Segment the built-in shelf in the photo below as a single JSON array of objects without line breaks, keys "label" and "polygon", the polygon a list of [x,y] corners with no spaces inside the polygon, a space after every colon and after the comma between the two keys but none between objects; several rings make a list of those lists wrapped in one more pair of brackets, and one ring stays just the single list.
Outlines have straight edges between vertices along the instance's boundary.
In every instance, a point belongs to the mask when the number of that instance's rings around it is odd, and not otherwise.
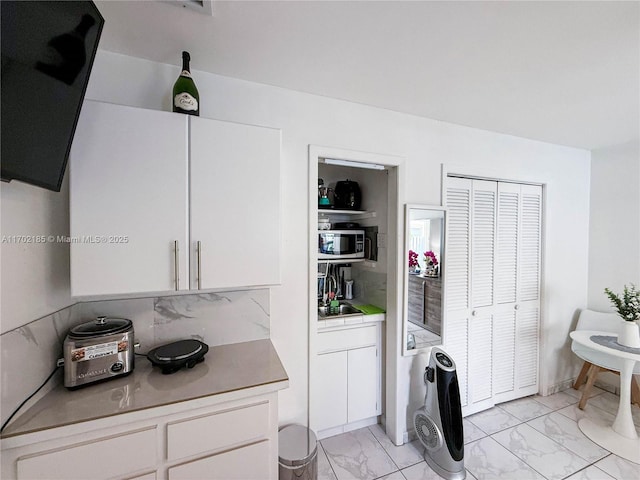
[{"label": "built-in shelf", "polygon": [[350,216],[354,219],[361,220],[369,218],[375,218],[378,214],[374,211],[361,211],[349,210],[327,209],[322,209],[318,208],[318,215],[320,216],[327,215],[325,216],[334,215],[346,215]]},{"label": "built-in shelf", "polygon": [[[318,264],[342,264],[361,263],[365,262],[369,264],[377,263],[363,258],[355,258],[353,259],[317,259]],[[318,277],[323,279],[325,275],[318,271]]]}]

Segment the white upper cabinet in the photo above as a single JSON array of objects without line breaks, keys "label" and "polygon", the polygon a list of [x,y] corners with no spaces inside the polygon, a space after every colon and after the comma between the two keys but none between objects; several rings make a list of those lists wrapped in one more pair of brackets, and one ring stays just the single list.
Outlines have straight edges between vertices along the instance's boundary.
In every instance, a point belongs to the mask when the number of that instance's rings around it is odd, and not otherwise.
[{"label": "white upper cabinet", "polygon": [[71,286],[73,296],[104,295],[196,289],[216,289],[278,284],[280,279],[280,130],[212,120],[164,112],[86,101],[83,107],[71,155],[70,178]]},{"label": "white upper cabinet", "polygon": [[[71,292],[74,296],[172,290],[177,289],[176,278],[180,279],[180,288],[187,288],[187,228],[188,214],[186,201],[188,189],[187,168],[187,121],[186,116],[88,101],[83,105],[70,158]],[[175,258],[176,241],[178,246],[178,263]]]},{"label": "white upper cabinet", "polygon": [[192,263],[191,288],[213,288],[276,284],[280,283],[280,130],[192,117],[190,136],[190,171],[191,253]]}]

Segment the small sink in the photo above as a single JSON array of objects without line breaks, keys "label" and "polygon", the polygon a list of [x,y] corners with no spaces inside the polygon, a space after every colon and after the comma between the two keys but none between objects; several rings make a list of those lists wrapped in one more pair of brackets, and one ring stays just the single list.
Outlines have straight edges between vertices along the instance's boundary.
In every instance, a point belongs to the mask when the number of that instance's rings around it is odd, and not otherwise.
[{"label": "small sink", "polygon": [[338,307],[318,306],[318,315],[321,317],[345,316],[354,315],[362,315],[362,312],[361,312],[350,304],[342,303]]}]

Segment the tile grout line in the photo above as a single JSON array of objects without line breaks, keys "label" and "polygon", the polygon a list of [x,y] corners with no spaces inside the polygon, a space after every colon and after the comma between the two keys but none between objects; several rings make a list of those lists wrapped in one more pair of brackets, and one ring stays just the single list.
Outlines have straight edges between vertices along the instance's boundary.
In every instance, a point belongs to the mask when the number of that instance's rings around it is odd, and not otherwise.
[{"label": "tile grout line", "polygon": [[597,461],[587,465],[584,467],[573,473],[568,475],[561,480],[563,480],[573,475],[575,475],[581,472],[582,472],[592,466],[593,466],[602,472],[606,475],[611,476],[606,472],[605,472],[596,466],[595,463],[600,461],[612,455],[613,455],[610,451],[606,456],[601,459],[597,460]]},{"label": "tile grout line", "polygon": [[339,480],[337,475],[332,465],[330,459],[329,461],[329,456],[324,449],[324,447],[321,442],[322,441],[318,440],[318,444],[319,444],[321,449],[322,449],[325,456],[333,474],[336,479],[337,480]]},{"label": "tile grout line", "polygon": [[[540,475],[543,478],[547,480],[551,480],[541,472],[539,471],[523,459],[521,458],[514,452],[505,446],[503,445],[491,435],[490,438],[495,442],[506,450],[512,455],[533,471]],[[498,433],[500,432],[495,432]]]},{"label": "tile grout line", "polygon": [[[387,451],[375,434],[373,432],[371,428],[371,426],[367,426],[366,428],[378,443],[384,452],[389,458],[393,464],[396,468],[396,470],[387,474],[386,474],[381,477],[377,477],[380,478],[389,475],[393,473],[399,472],[401,473],[400,469],[395,461]],[[385,434],[386,436],[386,431]]]},{"label": "tile grout line", "polygon": [[[601,458],[596,460],[592,462],[588,459],[583,457],[577,452],[575,452],[564,445],[558,441],[542,432],[534,427],[529,425],[533,429],[553,442],[561,446],[568,451],[588,462],[591,462],[585,468],[596,463],[610,455],[611,455],[611,452],[601,447],[596,443],[592,440],[585,436],[586,439],[590,441],[595,445],[604,450],[607,451],[607,454]],[[577,421],[575,421],[571,418],[566,416],[559,412],[559,410],[556,410],[546,415],[549,415],[553,413],[557,413],[570,420],[575,422],[577,426]],[[540,418],[539,416],[534,418]],[[525,424],[529,424],[526,421]],[[581,471],[581,469],[577,471]]]}]

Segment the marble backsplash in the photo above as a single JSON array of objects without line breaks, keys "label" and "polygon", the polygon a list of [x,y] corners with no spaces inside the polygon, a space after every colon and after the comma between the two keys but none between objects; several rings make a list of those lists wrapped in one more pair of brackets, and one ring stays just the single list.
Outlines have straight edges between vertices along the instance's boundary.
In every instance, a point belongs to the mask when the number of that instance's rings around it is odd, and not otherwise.
[{"label": "marble backsplash", "polygon": [[[1,354],[0,373],[1,396],[0,411],[2,422],[6,420],[13,410],[44,381],[54,368],[57,359],[62,357],[62,344],[69,328],[91,320],[100,315],[131,319],[133,323],[136,341],[140,343],[138,352],[145,353],[155,346],[181,339],[194,338],[204,342],[211,346],[270,338],[270,304],[269,289],[214,293],[205,293],[158,297],[81,302],[8,332],[0,335],[0,350]],[[62,375],[59,371],[55,380],[62,383]]]}]

